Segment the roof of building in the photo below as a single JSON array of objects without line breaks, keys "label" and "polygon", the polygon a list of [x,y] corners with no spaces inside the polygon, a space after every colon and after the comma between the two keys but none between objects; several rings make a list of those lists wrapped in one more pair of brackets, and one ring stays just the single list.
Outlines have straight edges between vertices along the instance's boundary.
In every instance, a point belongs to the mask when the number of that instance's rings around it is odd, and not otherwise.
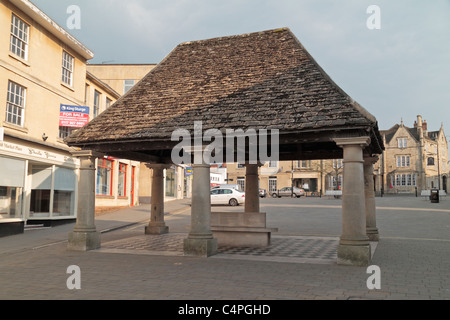
[{"label": "roof of building", "polygon": [[101,80],[92,73],[88,71],[86,71],[86,76],[87,80],[91,80],[92,81],[97,85],[104,90],[105,90],[110,94],[116,99],[120,98],[120,94],[116,91],[110,86],[108,84]]},{"label": "roof of building", "polygon": [[192,130],[195,121],[203,121],[203,130],[214,129],[223,130],[228,129],[280,129],[280,134],[340,130],[365,130],[378,145],[378,151],[383,148],[376,119],[335,84],[309,54],[288,28],[184,43],[179,45],[145,77],[111,107],[83,128],[66,139],[69,145],[84,147],[90,145],[121,141],[170,141],[172,132],[180,128]]},{"label": "roof of building", "polygon": [[94,53],[90,50],[83,44],[59,25],[29,0],[8,0],[13,4],[29,16],[66,45],[71,48],[77,53],[85,59],[88,60],[92,59],[94,57]]}]

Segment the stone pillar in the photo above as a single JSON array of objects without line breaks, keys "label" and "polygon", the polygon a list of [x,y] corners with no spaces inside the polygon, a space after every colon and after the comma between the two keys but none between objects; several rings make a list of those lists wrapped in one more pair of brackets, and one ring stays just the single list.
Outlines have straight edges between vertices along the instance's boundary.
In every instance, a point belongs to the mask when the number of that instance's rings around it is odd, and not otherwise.
[{"label": "stone pillar", "polygon": [[246,164],[246,168],[245,191],[245,212],[251,213],[252,212],[260,212],[260,208],[258,176],[258,164]]},{"label": "stone pillar", "polygon": [[187,239],[184,240],[184,251],[185,255],[191,255],[207,257],[217,253],[217,239],[213,238],[210,225],[211,215],[210,181],[210,165],[205,163],[201,164],[193,164],[193,180],[191,214],[191,230]]},{"label": "stone pillar", "polygon": [[91,151],[77,151],[72,154],[80,159],[80,163],[78,189],[77,216],[76,223],[73,232],[69,233],[68,250],[83,251],[94,250],[100,248],[100,233],[96,231],[95,220],[95,198],[96,174],[95,160],[96,158]]},{"label": "stone pillar", "polygon": [[338,264],[365,266],[369,265],[371,258],[371,252],[369,240],[366,233],[366,213],[364,185],[363,148],[370,143],[370,137],[360,137],[356,138],[339,138],[335,139],[336,144],[343,148],[344,159],[343,160],[344,165],[342,207],[342,217],[343,229],[338,248]]},{"label": "stone pillar", "polygon": [[376,207],[374,187],[373,172],[373,165],[377,162],[377,157],[365,157],[364,160],[364,174],[365,196],[366,218],[366,233],[370,241],[379,241],[379,236],[378,229],[376,225]]},{"label": "stone pillar", "polygon": [[169,228],[166,225],[164,219],[164,170],[170,167],[169,165],[159,164],[152,164],[148,166],[152,169],[152,178],[151,201],[151,213],[149,225],[145,227],[145,234],[164,234],[169,232]]}]

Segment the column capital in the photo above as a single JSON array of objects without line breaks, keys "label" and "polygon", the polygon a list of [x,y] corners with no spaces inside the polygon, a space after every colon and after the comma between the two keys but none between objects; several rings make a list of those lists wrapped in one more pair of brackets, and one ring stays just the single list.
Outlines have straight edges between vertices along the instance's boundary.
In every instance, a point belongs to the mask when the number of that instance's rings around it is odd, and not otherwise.
[{"label": "column capital", "polygon": [[173,166],[170,164],[151,163],[146,163],[146,166],[151,169],[168,169]]},{"label": "column capital", "polygon": [[350,145],[358,145],[362,147],[365,147],[369,145],[371,141],[370,137],[366,136],[361,136],[363,137],[359,137],[339,138],[334,138],[333,140],[338,146],[342,147]]},{"label": "column capital", "polygon": [[379,159],[378,155],[371,156],[367,156],[363,155],[364,164],[367,165],[372,165],[376,163]]},{"label": "column capital", "polygon": [[81,158],[97,158],[102,157],[105,155],[91,150],[74,150],[70,152],[74,157]]},{"label": "column capital", "polygon": [[249,165],[258,165],[256,166],[260,167],[264,166],[264,163],[258,160],[257,163],[251,163],[247,161],[243,164],[241,164],[245,167]]}]

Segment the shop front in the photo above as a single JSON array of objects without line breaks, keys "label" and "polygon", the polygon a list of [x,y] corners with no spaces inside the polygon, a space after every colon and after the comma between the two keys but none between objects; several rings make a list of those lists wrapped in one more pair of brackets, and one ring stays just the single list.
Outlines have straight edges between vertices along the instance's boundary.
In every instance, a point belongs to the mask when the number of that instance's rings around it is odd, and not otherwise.
[{"label": "shop front", "polygon": [[41,224],[47,226],[75,220],[76,216],[77,179],[78,175],[79,160],[73,158],[68,150],[50,148],[18,139],[10,138],[0,142],[0,165],[2,169],[0,173],[0,236],[4,236],[23,232],[25,225]]}]

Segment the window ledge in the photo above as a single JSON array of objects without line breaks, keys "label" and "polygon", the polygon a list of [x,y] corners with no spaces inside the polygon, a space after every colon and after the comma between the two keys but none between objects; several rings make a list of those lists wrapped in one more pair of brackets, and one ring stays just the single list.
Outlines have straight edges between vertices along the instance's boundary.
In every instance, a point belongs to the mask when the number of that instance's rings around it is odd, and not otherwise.
[{"label": "window ledge", "polygon": [[107,199],[115,199],[115,198],[114,196],[102,195],[96,195],[96,198]]},{"label": "window ledge", "polygon": [[20,62],[24,65],[28,67],[30,67],[31,66],[28,61],[10,52],[9,54],[9,58],[10,56],[11,58],[16,60]]},{"label": "window ledge", "polygon": [[73,86],[71,86],[61,81],[60,83],[61,85],[62,86],[74,92],[76,91],[74,89]]},{"label": "window ledge", "polygon": [[3,127],[5,128],[14,130],[22,132],[26,134],[28,134],[28,129],[14,124],[10,123],[6,121],[3,121]]}]

